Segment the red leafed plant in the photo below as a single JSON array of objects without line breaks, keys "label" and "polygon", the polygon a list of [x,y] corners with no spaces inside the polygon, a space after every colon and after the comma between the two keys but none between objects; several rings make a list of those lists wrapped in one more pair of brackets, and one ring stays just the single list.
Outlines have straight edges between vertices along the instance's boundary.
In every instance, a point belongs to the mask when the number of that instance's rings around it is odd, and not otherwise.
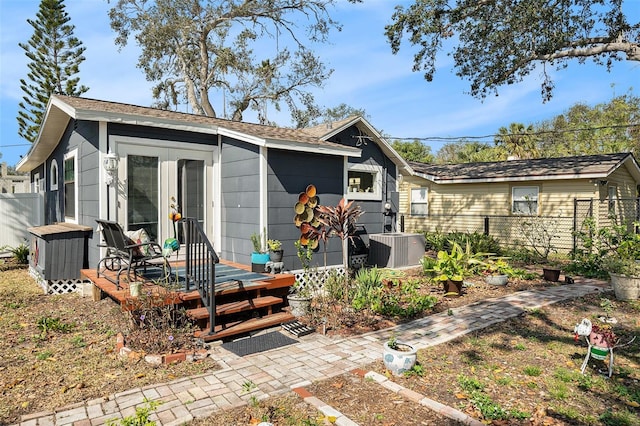
[{"label": "red leafed plant", "polygon": [[603,325],[593,324],[589,338],[592,345],[604,348],[612,348],[618,343],[618,339],[615,333],[612,329],[610,325]]}]

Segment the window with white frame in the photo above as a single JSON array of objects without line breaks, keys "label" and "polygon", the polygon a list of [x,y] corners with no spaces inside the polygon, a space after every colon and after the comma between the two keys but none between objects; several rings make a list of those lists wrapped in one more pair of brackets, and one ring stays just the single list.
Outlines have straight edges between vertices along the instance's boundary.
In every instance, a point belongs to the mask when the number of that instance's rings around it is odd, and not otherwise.
[{"label": "window with white frame", "polygon": [[538,203],[539,187],[535,186],[528,186],[524,187],[512,187],[512,213],[524,215],[537,215],[538,211]]},{"label": "window with white frame", "polygon": [[615,214],[615,212],[617,201],[617,186],[615,185],[611,185],[609,186],[608,187],[608,210],[609,214]]},{"label": "window with white frame", "polygon": [[428,216],[428,188],[424,187],[419,188],[412,188],[410,196],[410,211],[412,216]]},{"label": "window with white frame", "polygon": [[58,188],[58,167],[57,162],[54,158],[51,162],[50,169],[50,190],[57,190]]},{"label": "window with white frame", "polygon": [[382,200],[382,177],[383,171],[382,166],[365,164],[351,164],[348,170],[348,186],[347,190],[349,199],[357,199],[378,200]]},{"label": "window with white frame", "polygon": [[71,153],[65,155],[63,168],[64,184],[64,195],[65,219],[73,222],[77,220],[77,160],[76,150]]},{"label": "window with white frame", "polygon": [[39,193],[41,189],[40,175],[39,173],[35,173],[33,176],[32,187],[32,193]]}]

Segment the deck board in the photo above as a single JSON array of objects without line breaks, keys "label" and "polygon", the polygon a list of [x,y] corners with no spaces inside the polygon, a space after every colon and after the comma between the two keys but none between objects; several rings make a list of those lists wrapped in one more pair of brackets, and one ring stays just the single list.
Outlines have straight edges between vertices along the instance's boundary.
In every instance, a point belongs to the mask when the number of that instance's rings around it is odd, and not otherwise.
[{"label": "deck board", "polygon": [[[289,312],[281,311],[283,302],[282,295],[296,282],[293,274],[264,274],[269,276],[268,280],[245,281],[232,280],[216,284],[215,291],[215,298],[221,297],[217,308],[216,331],[213,335],[209,335],[207,329],[195,333],[207,341],[225,338],[289,321],[295,318]],[[99,291],[119,303],[123,311],[135,309],[137,298],[130,295],[129,285],[126,279],[122,279],[119,290],[112,280],[115,275],[113,271],[104,271],[99,278],[96,269],[85,269],[80,272],[82,277],[92,282]],[[165,293],[167,297],[163,299],[166,304],[172,303],[181,305],[198,313],[196,320],[201,322],[200,327],[208,320],[208,313],[204,316],[198,290],[171,290],[151,280],[138,276],[138,280],[144,282],[140,292]],[[233,319],[234,313],[253,311],[261,317],[241,320]],[[222,260],[220,263],[251,272],[250,266]],[[183,266],[185,262],[175,262],[171,261],[172,268]],[[253,304],[246,302],[247,298],[254,300]],[[112,281],[102,275],[110,274]],[[273,313],[270,306],[278,306]],[[269,308],[265,316],[263,312],[265,308]]]}]

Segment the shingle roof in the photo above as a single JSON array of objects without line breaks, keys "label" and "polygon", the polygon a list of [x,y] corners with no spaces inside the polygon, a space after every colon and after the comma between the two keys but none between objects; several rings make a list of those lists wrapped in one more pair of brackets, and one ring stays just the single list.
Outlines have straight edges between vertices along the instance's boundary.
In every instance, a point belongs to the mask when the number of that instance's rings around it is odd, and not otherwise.
[{"label": "shingle roof", "polygon": [[260,138],[305,143],[319,145],[325,145],[344,148],[345,146],[321,140],[317,130],[276,127],[209,117],[193,114],[158,109],[114,102],[77,97],[58,95],[54,96],[75,109],[113,114],[146,117],[170,121],[207,125],[231,130]]},{"label": "shingle roof", "polygon": [[635,163],[631,153],[617,153],[615,154],[606,154],[552,158],[500,161],[502,162],[481,162],[457,164],[429,164],[414,162],[408,162],[416,174],[439,183],[468,182],[478,181],[497,180],[550,179],[551,178],[559,179],[605,176],[612,172],[629,158]]}]

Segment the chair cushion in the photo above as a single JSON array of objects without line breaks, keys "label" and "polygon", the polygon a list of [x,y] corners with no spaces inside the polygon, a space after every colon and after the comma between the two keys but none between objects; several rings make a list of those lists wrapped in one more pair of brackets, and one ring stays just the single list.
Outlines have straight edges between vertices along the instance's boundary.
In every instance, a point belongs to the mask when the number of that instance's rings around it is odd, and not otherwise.
[{"label": "chair cushion", "polygon": [[137,257],[142,257],[150,255],[150,248],[148,244],[150,242],[150,238],[148,234],[144,228],[140,228],[140,229],[132,231],[125,231],[125,235],[130,239],[132,244],[144,244],[141,246],[136,248],[134,255]]}]

